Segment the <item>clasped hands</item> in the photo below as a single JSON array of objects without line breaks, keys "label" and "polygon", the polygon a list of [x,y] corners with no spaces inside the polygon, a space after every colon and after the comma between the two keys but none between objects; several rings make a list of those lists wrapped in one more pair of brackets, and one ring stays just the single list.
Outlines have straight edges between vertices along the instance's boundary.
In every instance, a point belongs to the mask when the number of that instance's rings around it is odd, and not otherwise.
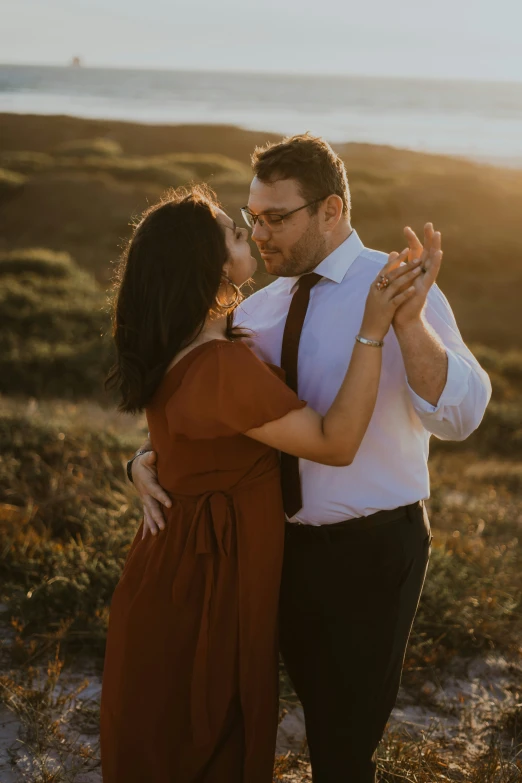
[{"label": "clasped hands", "polygon": [[424,243],[423,245],[413,230],[408,226],[403,230],[408,243],[408,262],[420,259],[423,273],[418,276],[412,284],[416,293],[398,308],[393,320],[394,331],[405,329],[420,322],[429,290],[437,278],[440,268],[442,259],[441,240],[441,233],[434,230],[433,224],[429,222],[424,225]]}]

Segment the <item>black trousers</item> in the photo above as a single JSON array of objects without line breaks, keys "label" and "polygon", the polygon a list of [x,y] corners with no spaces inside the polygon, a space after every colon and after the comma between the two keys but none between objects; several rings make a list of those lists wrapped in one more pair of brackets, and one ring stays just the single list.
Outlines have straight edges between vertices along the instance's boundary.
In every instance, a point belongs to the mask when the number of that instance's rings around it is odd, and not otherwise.
[{"label": "black trousers", "polygon": [[374,783],[376,772],[376,750],[397,697],[407,643],[426,574],[431,547],[431,531],[424,504],[420,502],[391,512],[380,512],[364,519],[317,527],[287,524],[280,611],[280,645],[287,670],[303,706],[314,783]]}]

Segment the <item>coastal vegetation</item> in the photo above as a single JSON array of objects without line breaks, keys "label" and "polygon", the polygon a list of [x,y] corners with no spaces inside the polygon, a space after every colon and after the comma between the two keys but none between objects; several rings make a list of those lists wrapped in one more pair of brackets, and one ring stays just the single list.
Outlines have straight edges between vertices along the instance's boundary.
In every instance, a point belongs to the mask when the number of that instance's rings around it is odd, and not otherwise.
[{"label": "coastal vegetation", "polygon": [[[130,231],[130,221],[169,187],[189,181],[209,180],[236,221],[241,221],[239,209],[248,200],[249,157],[255,145],[278,138],[271,134],[223,126],[160,126],[59,117],[0,115],[0,168],[5,172],[0,178],[0,251],[37,246],[70,253],[80,267],[92,273],[103,286],[111,278],[111,266]],[[445,259],[439,282],[451,303],[466,341],[503,349],[516,349],[522,329],[520,243],[520,216],[522,212],[522,172],[446,157],[366,144],[347,144],[336,147],[346,163],[352,194],[353,223],[366,245],[389,252],[403,248],[402,227],[410,225],[419,232],[429,219],[442,229]],[[263,285],[270,281],[260,261],[255,283]]]},{"label": "coastal vegetation", "polygon": [[0,253],[0,367],[1,387],[4,394],[20,393],[36,397],[55,396],[64,398],[98,396],[102,393],[104,375],[110,362],[109,322],[107,296],[90,274],[78,268],[68,253],[32,248]]},{"label": "coastal vegetation", "polygon": [[[169,187],[192,181],[209,180],[237,221],[239,207],[246,202],[249,181],[248,152],[271,136],[237,129],[173,128],[59,118],[0,116],[0,604],[0,701],[18,716],[30,764],[24,768],[21,755],[11,752],[22,781],[72,783],[99,766],[96,745],[97,700],[83,701],[75,690],[58,691],[68,671],[90,670],[94,679],[101,675],[110,599],[140,520],[140,506],[125,477],[124,463],[147,433],[145,419],[117,414],[101,386],[111,355],[108,289],[111,269],[134,216]],[[367,145],[344,145],[340,150],[347,163],[353,199],[353,222],[366,244],[386,250],[401,249],[401,227],[407,223],[419,230],[429,218],[444,232],[445,261],[441,284],[455,310],[463,335],[493,380],[493,398],[480,428],[464,443],[445,443],[432,438],[430,515],[434,539],[429,573],[406,657],[403,688],[416,709],[432,710],[455,722],[458,699],[441,707],[430,684],[447,683],[448,673],[470,661],[501,660],[516,673],[522,647],[522,556],[519,542],[522,517],[522,379],[519,216],[522,212],[522,174],[462,161]],[[413,728],[408,734],[391,727],[379,751],[380,783],[436,783],[453,780],[465,783],[516,783],[522,774],[522,676],[499,699],[500,708],[482,725],[482,745],[472,723],[445,737]],[[275,781],[310,781],[305,750],[277,759]],[[295,701],[287,677],[281,670],[282,717]],[[259,265],[257,286],[271,280]]]},{"label": "coastal vegetation", "polygon": [[[98,677],[101,671],[111,595],[119,578],[127,550],[140,522],[140,505],[125,478],[124,461],[146,434],[145,420],[122,416],[93,402],[3,398],[0,419],[0,582],[11,629],[10,643],[3,646],[10,674],[3,679],[4,699],[12,701],[16,685],[20,697],[29,698],[28,672],[52,659],[57,650],[66,667],[76,668],[87,658]],[[455,662],[491,655],[517,660],[522,646],[522,558],[519,542],[522,513],[522,464],[519,451],[507,456],[503,439],[521,430],[522,420],[513,416],[497,442],[490,431],[488,451],[436,448],[431,461],[432,491],[429,507],[434,539],[430,568],[406,658],[403,685],[429,711],[431,703],[426,683],[440,681]],[[520,708],[509,703],[490,722],[491,746],[476,757],[425,735],[389,734],[381,751],[382,781],[397,783],[405,770],[412,771],[411,781],[428,782],[450,780],[495,783],[518,781],[522,735]],[[282,780],[306,780],[306,756],[291,754],[278,762]],[[493,767],[490,777],[470,776],[485,763]],[[89,702],[84,720],[92,721],[98,705]],[[292,693],[282,672],[282,694]],[[447,775],[449,763],[456,765],[453,777]],[[472,750],[475,740],[470,734],[469,746]]]}]

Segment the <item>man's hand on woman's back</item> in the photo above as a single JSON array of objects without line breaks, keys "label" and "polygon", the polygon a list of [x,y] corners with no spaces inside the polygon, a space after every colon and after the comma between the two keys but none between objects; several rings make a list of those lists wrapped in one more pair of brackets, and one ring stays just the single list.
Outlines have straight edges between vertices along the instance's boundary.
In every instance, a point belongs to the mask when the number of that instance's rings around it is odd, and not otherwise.
[{"label": "man's hand on woman's back", "polygon": [[146,535],[149,529],[153,536],[165,527],[162,505],[170,509],[172,503],[168,495],[158,483],[156,464],[157,454],[153,451],[147,451],[146,453],[135,458],[132,464],[132,475],[134,484],[143,504],[144,519],[142,540]]}]

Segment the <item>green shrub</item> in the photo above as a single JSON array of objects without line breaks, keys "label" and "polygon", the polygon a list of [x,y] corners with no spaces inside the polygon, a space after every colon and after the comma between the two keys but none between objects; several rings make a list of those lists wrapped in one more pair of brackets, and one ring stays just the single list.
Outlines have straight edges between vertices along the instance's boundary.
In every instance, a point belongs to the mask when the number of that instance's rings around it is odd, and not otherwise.
[{"label": "green shrub", "polygon": [[114,157],[122,154],[123,150],[120,144],[112,139],[104,138],[95,138],[91,139],[81,139],[65,142],[57,146],[54,151],[56,155],[61,155],[78,157],[89,156],[99,156]]},{"label": "green shrub", "polygon": [[520,456],[522,448],[522,404],[518,402],[510,403],[492,401],[486,410],[483,421],[477,431],[466,441],[467,447],[472,449],[484,455],[497,454],[508,456]]},{"label": "green shrub", "polygon": [[72,398],[103,394],[103,380],[111,360],[112,345],[109,336],[109,320],[105,294],[90,275],[78,269],[68,254],[36,249],[0,254],[0,388],[3,393],[20,393],[35,396],[56,396]]},{"label": "green shrub", "polygon": [[5,275],[13,275],[17,277],[27,274],[35,274],[42,277],[55,277],[60,278],[69,277],[73,274],[74,262],[68,253],[56,252],[41,248],[34,248],[30,249],[23,249],[0,253],[0,278]]},{"label": "green shrub", "polygon": [[5,151],[0,154],[0,166],[22,174],[31,175],[49,169],[54,165],[54,160],[51,155],[39,152],[21,151]]},{"label": "green shrub", "polygon": [[431,439],[430,448],[431,452],[447,451],[463,452],[472,451],[482,457],[496,455],[514,458],[520,457],[522,446],[522,404],[517,401],[509,402],[492,400],[487,408],[483,419],[478,429],[465,440],[461,442],[439,440],[435,437]]},{"label": "green shrub", "polygon": [[219,154],[174,153],[154,158],[158,165],[175,165],[191,170],[196,180],[210,181],[212,185],[229,184],[248,185],[252,178],[252,172],[249,166],[240,162]]},{"label": "green shrub", "polygon": [[83,648],[103,649],[110,600],[121,571],[128,547],[139,525],[139,511],[133,491],[125,480],[123,461],[136,447],[137,438],[122,437],[109,427],[96,427],[92,420],[78,426],[23,412],[0,415],[0,546],[3,556],[0,562],[0,583],[4,598],[9,596],[12,610],[19,616],[27,634],[50,631],[64,621],[68,623],[68,641]]},{"label": "green shrub", "polygon": [[2,168],[0,168],[0,198],[7,196],[11,196],[23,186],[27,180],[25,176],[14,171]]},{"label": "green shrub", "polygon": [[484,346],[473,346],[473,352],[483,367],[490,373],[504,375],[510,382],[518,382],[522,381],[522,351],[511,350],[504,352],[500,352],[490,347]]},{"label": "green shrub", "polygon": [[135,156],[105,157],[93,154],[80,157],[71,153],[56,159],[55,165],[62,169],[75,170],[91,173],[103,173],[122,180],[156,183],[164,187],[175,187],[193,181],[210,181],[213,186],[228,185],[239,185],[247,187],[251,179],[251,172],[248,166],[221,155],[187,154],[170,154],[146,157]]},{"label": "green shrub", "polygon": [[106,157],[93,154],[80,157],[72,153],[56,158],[55,165],[62,169],[86,171],[90,173],[104,173],[119,179],[144,182],[148,181],[167,187],[175,187],[193,181],[210,181],[214,186],[225,185],[248,185],[251,179],[251,170],[245,165],[221,155],[187,154],[170,154],[146,157],[134,156]]},{"label": "green shrub", "polygon": [[213,185],[248,186],[251,179],[251,171],[248,166],[222,155],[177,153],[154,156],[124,156],[120,146],[109,140],[97,139],[90,141],[71,142],[60,146],[55,152],[54,157],[48,154],[32,152],[9,152],[0,153],[0,166],[4,166],[13,173],[28,174],[36,174],[54,169],[96,174],[106,174],[120,180],[142,182],[152,182],[165,187],[175,187],[193,181],[211,181]]},{"label": "green shrub", "polygon": [[442,441],[432,437],[431,445],[432,451],[474,451],[480,456],[500,455],[510,457],[516,457],[521,454],[522,442],[522,406],[521,401],[522,383],[522,353],[515,350],[504,352],[482,345],[472,345],[472,352],[489,375],[492,383],[493,391],[492,400],[487,408],[481,425],[469,438],[462,442]]},{"label": "green shrub", "polygon": [[175,187],[188,182],[194,178],[194,172],[178,164],[158,161],[154,158],[124,157],[106,158],[92,155],[82,158],[65,156],[56,162],[61,169],[73,170],[93,174],[106,174],[118,179],[128,181],[153,182],[166,187]]}]

